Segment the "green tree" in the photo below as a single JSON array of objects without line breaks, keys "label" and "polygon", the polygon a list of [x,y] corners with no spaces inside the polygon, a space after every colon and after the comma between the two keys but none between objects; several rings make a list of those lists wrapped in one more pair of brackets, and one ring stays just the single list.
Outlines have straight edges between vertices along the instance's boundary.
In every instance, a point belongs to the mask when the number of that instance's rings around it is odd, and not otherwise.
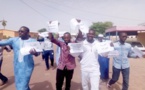
[{"label": "green tree", "polygon": [[108,21],[106,22],[98,22],[92,23],[94,24],[90,26],[90,28],[96,30],[96,34],[100,33],[103,34],[105,33],[105,30],[113,26],[113,23]]},{"label": "green tree", "polygon": [[2,26],[4,27],[4,30],[7,22],[8,21],[5,21],[4,19],[1,21],[0,22],[2,22]]},{"label": "green tree", "polygon": [[40,29],[38,31],[39,33],[46,32],[48,30],[45,28]]}]

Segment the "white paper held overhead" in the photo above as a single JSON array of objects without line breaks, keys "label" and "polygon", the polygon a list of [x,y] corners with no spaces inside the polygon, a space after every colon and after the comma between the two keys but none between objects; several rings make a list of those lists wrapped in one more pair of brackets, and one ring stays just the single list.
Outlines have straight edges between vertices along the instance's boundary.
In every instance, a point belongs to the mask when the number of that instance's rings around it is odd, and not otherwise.
[{"label": "white paper held overhead", "polygon": [[79,24],[79,28],[82,32],[86,34],[87,32],[88,34],[89,28],[85,22],[83,21],[82,20]]},{"label": "white paper held overhead", "polygon": [[59,28],[58,25],[59,27],[59,22],[57,21],[51,21],[51,22],[50,24],[50,20],[48,23],[47,21],[48,27],[48,32],[58,33],[59,32]]},{"label": "white paper held overhead", "polygon": [[71,19],[70,23],[71,33],[73,33],[77,35],[77,34],[79,30],[79,24],[75,18]]}]

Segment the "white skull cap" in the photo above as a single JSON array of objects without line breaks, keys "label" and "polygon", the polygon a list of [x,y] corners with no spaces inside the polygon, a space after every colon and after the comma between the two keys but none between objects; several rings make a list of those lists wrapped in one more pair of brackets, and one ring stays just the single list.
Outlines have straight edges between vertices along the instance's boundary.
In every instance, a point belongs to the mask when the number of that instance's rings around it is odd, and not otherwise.
[{"label": "white skull cap", "polygon": [[103,37],[103,34],[99,34],[98,37]]}]

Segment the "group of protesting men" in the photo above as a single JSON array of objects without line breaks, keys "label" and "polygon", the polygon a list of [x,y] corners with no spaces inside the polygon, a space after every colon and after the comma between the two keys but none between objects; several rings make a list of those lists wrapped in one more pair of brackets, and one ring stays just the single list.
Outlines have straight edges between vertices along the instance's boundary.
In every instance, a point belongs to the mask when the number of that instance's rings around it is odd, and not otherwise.
[{"label": "group of protesting men", "polygon": [[[50,41],[58,46],[60,51],[59,56],[58,54],[59,59],[57,63],[56,80],[56,90],[62,90],[62,86],[63,84],[64,78],[66,79],[65,90],[70,90],[71,84],[71,80],[73,76],[74,70],[76,66],[75,59],[75,57],[70,54],[70,47],[67,45],[70,43],[82,43],[83,47],[83,52],[78,56],[80,59],[81,70],[82,88],[84,90],[99,90],[99,82],[100,78],[103,79],[109,79],[109,58],[106,56],[99,55],[97,51],[99,47],[98,44],[99,43],[103,42],[102,37],[104,36],[100,35],[99,36],[99,40],[96,40],[95,30],[91,29],[89,29],[88,33],[87,33],[85,38],[80,30],[75,40],[71,41],[71,34],[68,32],[64,33],[62,38],[61,39],[55,38],[51,32],[48,32],[48,36]],[[19,37],[9,38],[10,39],[0,41],[0,46],[4,46],[8,45],[13,47],[12,48],[14,53],[14,72],[15,78],[16,90],[30,90],[29,85],[29,83],[34,67],[33,55],[36,56],[40,55],[41,53],[36,51],[35,49],[30,49],[30,54],[26,55],[22,55],[20,51],[20,49],[24,47],[24,44],[31,42],[36,42],[37,40],[30,37],[29,32],[29,28],[25,26],[22,26],[19,30]],[[128,57],[134,57],[134,58],[138,57],[137,55],[133,53],[131,45],[125,42],[127,38],[127,33],[125,32],[120,32],[119,35],[119,41],[118,41],[114,43],[110,43],[111,47],[112,47],[119,52],[119,56],[117,57],[113,57],[113,70],[112,79],[108,82],[107,87],[110,88],[112,84],[114,84],[118,80],[120,72],[122,72],[123,78],[123,86],[122,90],[128,90],[129,82],[129,67],[130,69]],[[47,60],[49,58],[46,58],[46,68],[49,69],[48,63]],[[49,53],[46,49],[45,53]],[[91,86],[91,88],[89,88],[89,87],[89,82]],[[52,60],[52,67],[53,65],[53,58]],[[7,80],[3,82],[4,84]],[[50,52],[53,53],[53,52],[54,51]],[[1,80],[1,75],[0,78]]]}]

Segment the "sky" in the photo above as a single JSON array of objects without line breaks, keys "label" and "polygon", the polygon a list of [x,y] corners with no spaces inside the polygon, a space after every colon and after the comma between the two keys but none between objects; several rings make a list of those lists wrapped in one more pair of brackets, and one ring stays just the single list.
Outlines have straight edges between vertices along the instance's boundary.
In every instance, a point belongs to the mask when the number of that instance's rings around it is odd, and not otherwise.
[{"label": "sky", "polygon": [[[57,20],[60,22],[60,31],[70,31],[70,20],[73,18],[78,18],[87,22],[89,26],[90,24],[91,26],[92,22],[102,22],[109,21],[113,22],[114,26],[136,26],[142,23],[145,23],[145,0],[0,0],[0,20],[6,19],[7,23],[6,29],[15,30],[19,30],[20,26],[25,26],[29,27],[31,31],[36,32],[40,29],[43,28],[47,28],[47,23],[48,21]],[[4,28],[3,27],[0,23],[0,29]]]}]

